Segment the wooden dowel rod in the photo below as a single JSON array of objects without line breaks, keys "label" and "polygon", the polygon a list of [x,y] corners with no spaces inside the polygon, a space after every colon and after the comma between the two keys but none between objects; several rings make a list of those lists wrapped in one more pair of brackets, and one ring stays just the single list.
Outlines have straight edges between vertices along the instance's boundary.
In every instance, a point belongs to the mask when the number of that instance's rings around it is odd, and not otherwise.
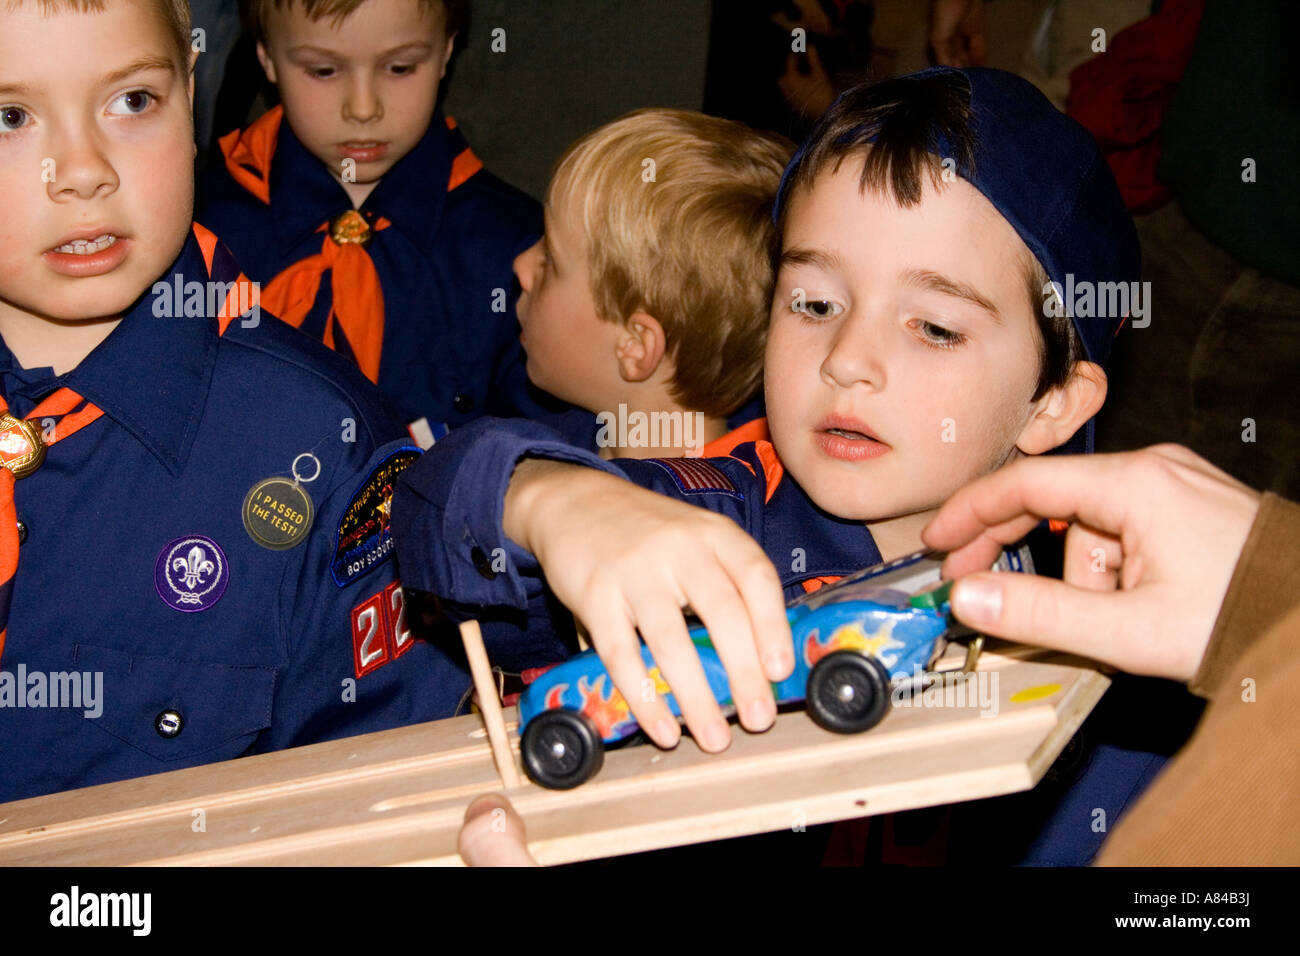
[{"label": "wooden dowel rod", "polygon": [[496,687],[491,677],[491,671],[478,622],[474,620],[469,620],[458,625],[465,648],[494,759],[504,786],[510,788],[519,786],[521,781],[509,744],[503,711]]}]

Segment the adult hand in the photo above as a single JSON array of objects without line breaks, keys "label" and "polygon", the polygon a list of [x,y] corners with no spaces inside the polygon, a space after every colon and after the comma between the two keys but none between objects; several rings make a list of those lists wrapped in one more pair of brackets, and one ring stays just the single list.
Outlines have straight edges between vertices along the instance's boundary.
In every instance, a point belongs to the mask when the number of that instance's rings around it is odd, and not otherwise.
[{"label": "adult hand", "polygon": [[467,809],[458,839],[458,851],[468,866],[539,866],[527,850],[525,826],[522,819],[505,797],[493,794],[476,798]]},{"label": "adult hand", "polygon": [[[1133,673],[1189,681],[1198,669],[1239,556],[1259,508],[1261,496],[1182,446],[1164,445],[1124,454],[1022,459],[965,487],[944,505],[921,534],[926,545],[950,552],[944,564],[945,577],[962,577],[953,590],[952,606],[957,618],[985,633],[1082,654]],[[1018,541],[1043,518],[1073,519],[1066,538],[1063,582],[1019,574],[970,573],[989,567],[1002,545]]]}]

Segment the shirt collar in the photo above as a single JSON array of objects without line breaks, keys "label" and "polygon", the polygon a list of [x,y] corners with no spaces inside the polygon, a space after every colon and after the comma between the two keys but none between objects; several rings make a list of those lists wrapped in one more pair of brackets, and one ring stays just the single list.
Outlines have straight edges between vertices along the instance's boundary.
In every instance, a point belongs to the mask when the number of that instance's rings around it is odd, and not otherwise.
[{"label": "shirt collar", "polygon": [[124,317],[115,330],[73,370],[51,382],[51,386],[68,386],[96,405],[147,448],[172,474],[179,475],[183,470],[204,410],[215,363],[218,339],[215,317],[185,317],[183,297],[178,304],[176,292],[188,282],[204,282],[204,302],[209,275],[199,245],[191,232],[178,259]]},{"label": "shirt collar", "polygon": [[351,208],[351,202],[342,187],[294,135],[288,123],[281,123],[270,175],[271,212],[279,248],[290,249],[297,245],[336,215]]},{"label": "shirt collar", "polygon": [[763,510],[763,541],[769,555],[803,555],[804,559],[799,570],[787,570],[778,563],[783,587],[787,588],[814,577],[846,574],[879,563],[882,558],[870,532],[863,522],[839,518],[824,511],[814,503],[803,488],[786,475],[783,469]]},{"label": "shirt collar", "polygon": [[364,203],[363,208],[387,219],[421,248],[428,248],[437,231],[455,158],[468,146],[459,131],[448,128],[447,121],[441,110],[436,110],[424,135],[414,149],[400,160],[383,178]]},{"label": "shirt collar", "polygon": [[[436,110],[422,140],[393,166],[362,204],[362,210],[386,218],[421,248],[426,248],[436,232],[455,156],[467,146],[459,131],[449,129],[441,110]],[[283,249],[298,245],[335,216],[352,208],[349,196],[321,162],[300,142],[286,120],[281,125],[271,171],[270,194],[275,231]]]}]

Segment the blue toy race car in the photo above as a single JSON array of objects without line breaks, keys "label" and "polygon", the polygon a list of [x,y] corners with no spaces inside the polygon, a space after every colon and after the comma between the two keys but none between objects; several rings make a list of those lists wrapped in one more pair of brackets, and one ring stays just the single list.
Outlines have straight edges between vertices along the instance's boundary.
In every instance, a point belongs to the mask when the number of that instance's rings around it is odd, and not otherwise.
[{"label": "blue toy race car", "polygon": [[[892,686],[915,683],[943,652],[954,628],[947,602],[951,582],[939,584],[939,561],[923,552],[865,570],[795,600],[788,609],[797,665],[788,679],[772,685],[777,704],[805,701],[810,717],[823,728],[839,733],[858,733],[876,726],[889,710]],[[604,746],[627,738],[639,730],[624,696],[615,688],[596,652],[587,650],[544,672],[518,699],[523,764],[529,779],[549,789],[570,789],[593,777],[603,764]],[[727,675],[703,625],[689,630],[711,689],[719,705],[734,710]],[[681,710],[644,643],[641,650],[646,670],[675,716]],[[974,644],[964,669],[972,668],[979,644]]]}]

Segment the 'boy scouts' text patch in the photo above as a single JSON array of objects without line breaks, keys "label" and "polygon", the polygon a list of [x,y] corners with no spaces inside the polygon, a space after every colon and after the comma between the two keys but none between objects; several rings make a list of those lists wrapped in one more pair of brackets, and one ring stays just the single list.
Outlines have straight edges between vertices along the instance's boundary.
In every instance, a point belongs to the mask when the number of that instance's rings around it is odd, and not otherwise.
[{"label": "'boy scouts' text patch", "polygon": [[717,467],[702,459],[686,458],[648,459],[652,463],[660,466],[671,475],[679,490],[686,495],[709,493],[724,493],[743,500],[743,496],[729,477]]},{"label": "'boy scouts' text patch", "polygon": [[391,502],[397,479],[401,472],[420,456],[420,449],[405,446],[388,456],[374,469],[351,499],[343,514],[337,531],[335,551],[331,563],[331,574],[337,586],[344,587],[384,561],[391,554],[393,547],[390,526]]}]

